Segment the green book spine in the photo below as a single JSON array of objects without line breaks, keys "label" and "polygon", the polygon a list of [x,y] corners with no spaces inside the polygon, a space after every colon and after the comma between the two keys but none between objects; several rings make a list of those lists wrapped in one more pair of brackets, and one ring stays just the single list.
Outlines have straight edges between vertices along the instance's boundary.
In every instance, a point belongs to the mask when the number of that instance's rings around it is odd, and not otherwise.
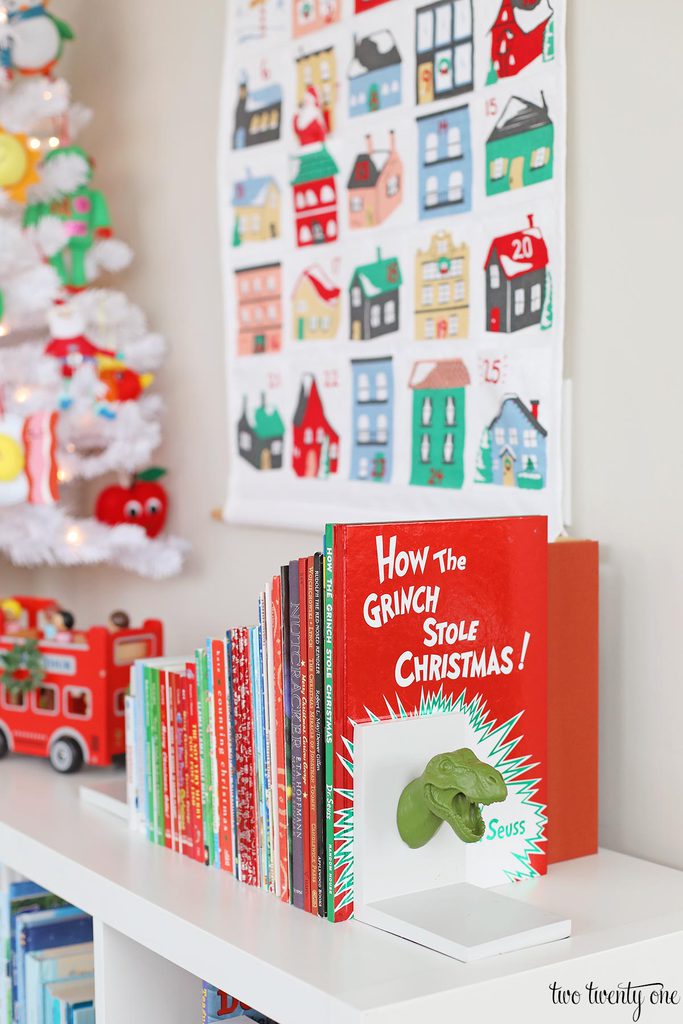
[{"label": "green book spine", "polygon": [[153,720],[152,671],[149,665],[143,664],[143,670],[144,698],[146,711],[145,716],[145,773],[147,816],[146,822],[148,839],[152,842],[156,842],[155,823],[156,819],[155,796],[155,787],[154,782],[155,774],[153,744]]},{"label": "green book spine", "polygon": [[150,670],[151,678],[151,715],[154,803],[154,841],[161,846],[165,846],[165,826],[163,780],[163,760],[161,726],[160,685],[160,674],[158,668],[153,666]]},{"label": "green book spine", "polygon": [[325,815],[327,894],[327,916],[330,921],[334,921],[334,815],[333,782],[334,753],[333,746],[333,634],[333,525],[327,524],[325,531],[324,556],[324,727],[325,753]]},{"label": "green book spine", "polygon": [[211,756],[211,720],[209,700],[209,673],[213,670],[206,650],[196,649],[195,656],[198,696],[198,724],[200,741],[199,750],[200,754],[201,788],[204,843],[209,866],[215,863],[213,829],[213,778]]}]

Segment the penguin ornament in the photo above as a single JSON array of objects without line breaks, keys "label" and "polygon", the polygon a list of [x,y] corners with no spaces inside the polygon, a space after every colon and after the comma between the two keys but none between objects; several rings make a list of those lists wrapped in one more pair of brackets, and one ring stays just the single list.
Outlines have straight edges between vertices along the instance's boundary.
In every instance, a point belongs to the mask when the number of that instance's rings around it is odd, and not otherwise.
[{"label": "penguin ornament", "polygon": [[57,18],[47,10],[47,0],[5,0],[4,9],[5,18],[0,25],[0,62],[6,74],[35,75],[40,74],[49,75],[61,56],[64,42],[75,38],[72,29],[63,21]]}]

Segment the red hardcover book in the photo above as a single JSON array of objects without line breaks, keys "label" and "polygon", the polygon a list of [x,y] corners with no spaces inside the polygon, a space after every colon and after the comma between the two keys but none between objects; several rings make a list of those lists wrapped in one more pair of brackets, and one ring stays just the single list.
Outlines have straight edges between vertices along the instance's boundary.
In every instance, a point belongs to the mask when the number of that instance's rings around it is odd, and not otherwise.
[{"label": "red hardcover book", "polygon": [[171,848],[178,853],[182,848],[182,839],[179,816],[178,797],[177,766],[176,740],[177,734],[177,703],[176,688],[173,669],[168,669],[166,673],[167,710],[168,732],[168,754],[170,799],[172,824],[171,835]]},{"label": "red hardcover book", "polygon": [[164,844],[168,849],[172,848],[173,842],[169,764],[169,730],[168,691],[167,686],[168,674],[166,669],[160,668],[158,673],[159,679],[160,713],[162,755],[162,773],[164,816]]},{"label": "red hardcover book", "polygon": [[547,754],[547,524],[543,516],[502,519],[335,526],[333,539],[334,693],[334,920],[345,920],[353,911],[353,723],[444,713],[457,714],[468,745],[480,759],[497,767],[505,779],[508,795],[504,802],[483,808],[484,832],[478,884],[492,885],[545,873]]},{"label": "red hardcover book", "polygon": [[317,808],[316,747],[315,647],[314,642],[314,560],[312,556],[306,558],[306,631],[308,699],[307,703],[308,725],[308,754],[310,853],[311,889],[311,912],[318,915],[318,841]]},{"label": "red hardcover book", "polygon": [[242,627],[234,631],[237,642],[237,675],[235,691],[235,740],[237,787],[237,828],[239,875],[241,881],[254,886],[259,886],[258,853],[258,828],[254,755],[254,742],[252,710],[251,679],[249,665],[249,630]]},{"label": "red hardcover book", "polygon": [[203,816],[201,786],[201,772],[199,742],[198,700],[195,662],[188,662],[186,666],[187,688],[187,719],[188,729],[186,735],[186,740],[188,771],[188,791],[192,840],[191,855],[195,860],[205,863],[206,859],[203,829]]},{"label": "red hardcover book", "polygon": [[311,892],[310,809],[311,753],[309,747],[309,696],[308,673],[308,629],[307,558],[299,558],[298,563],[300,609],[300,686],[301,708],[302,764],[302,806],[304,909],[310,912],[312,908]]},{"label": "red hardcover book", "polygon": [[193,837],[189,795],[189,771],[187,746],[188,726],[188,681],[184,672],[173,672],[172,677],[175,693],[176,715],[176,778],[180,844],[180,850],[187,856],[192,856]]},{"label": "red hardcover book", "polygon": [[216,755],[218,804],[219,819],[218,828],[220,855],[220,868],[233,873],[232,808],[230,785],[231,776],[228,737],[228,717],[226,679],[225,641],[218,639],[211,639],[211,653],[213,672],[213,685]]},{"label": "red hardcover book", "polygon": [[272,590],[273,667],[274,673],[274,692],[275,702],[274,713],[276,736],[277,764],[276,795],[278,810],[279,838],[279,860],[280,896],[283,902],[290,902],[289,867],[289,840],[287,824],[287,797],[284,706],[282,648],[282,629],[281,616],[282,606],[281,579],[279,575],[273,577]]}]

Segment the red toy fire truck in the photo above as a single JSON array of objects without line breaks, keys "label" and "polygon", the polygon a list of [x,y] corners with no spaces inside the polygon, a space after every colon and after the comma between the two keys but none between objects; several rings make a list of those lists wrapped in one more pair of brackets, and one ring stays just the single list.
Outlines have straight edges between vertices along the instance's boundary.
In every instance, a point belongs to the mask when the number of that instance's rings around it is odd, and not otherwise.
[{"label": "red toy fire truck", "polygon": [[31,638],[38,642],[44,673],[39,685],[28,691],[0,686],[0,759],[10,751],[49,758],[53,768],[62,773],[76,772],[83,763],[105,767],[125,753],[125,711],[124,698],[129,686],[129,671],[133,660],[163,655],[163,627],[159,620],[145,620],[140,628],[111,628],[96,626],[84,631],[75,630],[48,639],[46,632],[51,614],[57,610],[57,603],[50,599],[16,596],[12,600],[22,607],[21,623],[8,624],[0,609],[0,653],[9,651],[24,639]]}]

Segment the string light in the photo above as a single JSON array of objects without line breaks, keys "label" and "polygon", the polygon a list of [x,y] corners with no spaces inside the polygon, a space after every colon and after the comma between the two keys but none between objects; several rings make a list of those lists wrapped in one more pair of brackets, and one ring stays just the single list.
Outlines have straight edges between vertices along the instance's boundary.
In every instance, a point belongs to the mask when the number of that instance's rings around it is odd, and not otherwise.
[{"label": "string light", "polygon": [[82,540],[82,535],[80,529],[73,524],[67,531],[65,536],[66,542],[72,546],[78,546]]},{"label": "string light", "polygon": [[4,337],[8,335],[9,333],[9,327],[3,322],[1,323],[0,324],[0,337]]},{"label": "string light", "polygon": [[28,139],[28,146],[30,149],[35,151],[40,149],[41,146],[40,139],[34,136]]},{"label": "string light", "polygon": [[53,149],[59,147],[60,143],[60,139],[55,136],[51,136],[48,141],[48,145]]},{"label": "string light", "polygon": [[14,398],[16,402],[22,404],[26,402],[30,396],[31,392],[28,387],[20,387],[15,390]]},{"label": "string light", "polygon": [[57,478],[60,483],[67,483],[71,481],[71,477],[68,471],[60,467],[57,472]]},{"label": "string light", "polygon": [[49,89],[45,89],[43,96],[46,101],[49,101],[52,97],[52,93]]}]

